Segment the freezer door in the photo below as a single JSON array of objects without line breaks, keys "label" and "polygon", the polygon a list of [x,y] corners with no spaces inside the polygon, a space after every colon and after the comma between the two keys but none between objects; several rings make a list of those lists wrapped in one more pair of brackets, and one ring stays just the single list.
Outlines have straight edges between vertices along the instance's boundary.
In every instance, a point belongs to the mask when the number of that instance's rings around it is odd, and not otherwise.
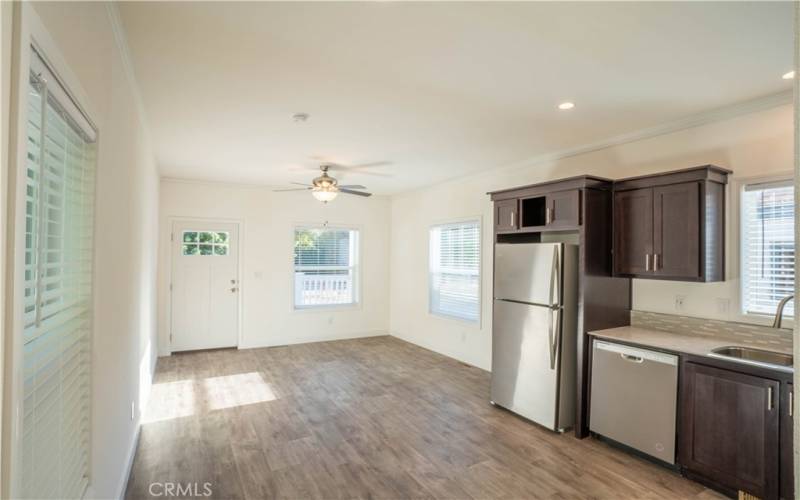
[{"label": "freezer door", "polygon": [[494,294],[495,298],[534,304],[557,306],[561,304],[561,266],[563,250],[563,243],[534,243],[530,244],[495,244],[495,275]]},{"label": "freezer door", "polygon": [[499,300],[494,300],[493,322],[492,369],[491,398],[494,403],[508,409],[555,431],[557,422],[560,331],[559,311],[549,308]]}]

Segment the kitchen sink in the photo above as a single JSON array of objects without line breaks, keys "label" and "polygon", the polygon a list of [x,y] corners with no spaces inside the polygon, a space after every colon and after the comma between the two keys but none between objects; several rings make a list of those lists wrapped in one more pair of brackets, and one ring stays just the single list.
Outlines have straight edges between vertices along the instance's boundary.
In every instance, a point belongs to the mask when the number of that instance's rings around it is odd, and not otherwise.
[{"label": "kitchen sink", "polygon": [[738,346],[727,346],[718,348],[712,350],[709,356],[727,359],[738,362],[759,366],[793,372],[793,355],[746,347]]}]

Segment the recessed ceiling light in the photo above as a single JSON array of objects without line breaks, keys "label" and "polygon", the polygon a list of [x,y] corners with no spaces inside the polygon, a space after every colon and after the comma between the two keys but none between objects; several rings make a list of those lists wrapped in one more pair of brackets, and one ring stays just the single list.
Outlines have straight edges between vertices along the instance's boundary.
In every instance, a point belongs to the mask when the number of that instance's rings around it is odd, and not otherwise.
[{"label": "recessed ceiling light", "polygon": [[571,109],[575,107],[575,104],[571,102],[564,102],[558,105],[559,110],[560,109],[563,110],[567,110]]},{"label": "recessed ceiling light", "polygon": [[302,112],[298,112],[300,113],[295,113],[292,117],[295,122],[304,122],[308,120],[310,114]]},{"label": "recessed ceiling light", "polygon": [[793,79],[795,76],[795,70],[788,72],[783,75],[782,74],[782,78],[786,80]]}]

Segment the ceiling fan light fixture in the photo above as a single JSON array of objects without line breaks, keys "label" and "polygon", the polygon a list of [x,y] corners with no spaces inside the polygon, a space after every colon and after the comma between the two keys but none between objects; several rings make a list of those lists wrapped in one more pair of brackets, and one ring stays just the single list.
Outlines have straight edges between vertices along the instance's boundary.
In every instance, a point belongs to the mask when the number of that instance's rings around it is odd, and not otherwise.
[{"label": "ceiling fan light fixture", "polygon": [[324,203],[334,200],[338,194],[338,189],[334,186],[315,186],[311,192],[315,199]]}]

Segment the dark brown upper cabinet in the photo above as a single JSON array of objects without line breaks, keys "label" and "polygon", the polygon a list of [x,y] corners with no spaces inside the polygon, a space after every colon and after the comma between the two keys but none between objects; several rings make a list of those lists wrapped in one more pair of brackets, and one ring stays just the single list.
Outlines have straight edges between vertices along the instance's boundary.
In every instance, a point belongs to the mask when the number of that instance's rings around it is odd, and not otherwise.
[{"label": "dark brown upper cabinet", "polygon": [[519,226],[519,220],[518,199],[509,199],[507,200],[501,200],[495,203],[494,208],[494,222],[495,232],[501,233],[504,232],[512,232],[517,230]]},{"label": "dark brown upper cabinet", "polygon": [[495,233],[517,232],[522,233],[533,233],[546,231],[577,230],[583,225],[582,217],[585,189],[599,189],[609,193],[612,184],[611,180],[588,176],[581,176],[493,192],[489,193],[494,204]]},{"label": "dark brown upper cabinet", "polygon": [[779,494],[780,416],[779,381],[690,362],[684,362],[681,377],[681,420],[679,426],[679,462],[689,477],[702,477],[730,494],[742,491],[763,499],[776,499]]},{"label": "dark brown upper cabinet", "polygon": [[705,166],[690,169],[617,181],[614,188],[614,272],[616,276],[692,281],[724,281],[724,245],[725,184],[730,171],[713,166]]},{"label": "dark brown upper cabinet", "polygon": [[549,229],[565,229],[574,228],[580,225],[581,199],[581,192],[576,189],[573,190],[561,191],[548,194],[546,198],[547,206],[547,213],[546,224]]}]

